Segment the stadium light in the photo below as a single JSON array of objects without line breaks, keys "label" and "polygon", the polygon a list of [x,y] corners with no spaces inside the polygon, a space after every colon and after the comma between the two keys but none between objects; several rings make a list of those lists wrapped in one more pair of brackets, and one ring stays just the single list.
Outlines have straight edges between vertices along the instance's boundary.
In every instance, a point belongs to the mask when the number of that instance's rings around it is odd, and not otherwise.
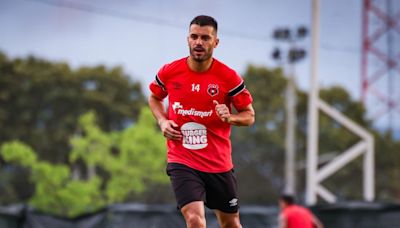
[{"label": "stadium light", "polygon": [[296,85],[294,75],[294,64],[305,58],[306,52],[304,49],[297,47],[296,43],[306,37],[308,33],[306,26],[301,26],[294,30],[284,27],[275,29],[273,33],[273,38],[278,41],[289,43],[289,50],[285,52],[276,46],[272,53],[272,57],[274,60],[287,66],[288,83],[287,84],[285,108],[286,110],[286,125],[285,148],[286,152],[285,157],[285,193],[291,194],[295,194],[295,186],[296,178],[295,174],[296,170],[295,159],[296,142],[295,135],[295,128],[297,119],[295,107],[296,105]]}]

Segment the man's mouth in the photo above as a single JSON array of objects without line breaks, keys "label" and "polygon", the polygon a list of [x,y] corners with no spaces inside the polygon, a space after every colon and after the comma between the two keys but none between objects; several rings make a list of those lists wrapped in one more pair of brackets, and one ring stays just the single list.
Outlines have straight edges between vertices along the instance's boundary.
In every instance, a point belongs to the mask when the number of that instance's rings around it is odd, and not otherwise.
[{"label": "man's mouth", "polygon": [[205,49],[201,47],[195,47],[193,50],[197,53],[201,53],[205,52]]}]

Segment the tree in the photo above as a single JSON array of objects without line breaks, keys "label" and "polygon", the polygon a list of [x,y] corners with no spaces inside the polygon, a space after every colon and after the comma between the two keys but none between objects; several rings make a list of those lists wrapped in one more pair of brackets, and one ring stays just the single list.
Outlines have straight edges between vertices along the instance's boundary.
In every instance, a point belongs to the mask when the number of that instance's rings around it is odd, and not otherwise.
[{"label": "tree", "polygon": [[[70,147],[69,139],[79,131],[77,124],[79,116],[89,110],[95,110],[98,115],[98,124],[100,128],[107,131],[122,130],[137,120],[139,111],[145,103],[140,84],[129,79],[120,67],[108,68],[104,66],[88,67],[81,67],[75,70],[70,68],[67,63],[56,63],[33,57],[10,59],[0,52],[0,144],[13,140],[18,140],[27,144],[37,153],[39,159],[60,164],[68,164]],[[8,203],[27,199],[31,196],[33,188],[23,177],[28,175],[28,171],[23,168],[4,164],[0,166],[0,203]]]},{"label": "tree", "polygon": [[283,183],[282,176],[282,169],[284,149],[284,120],[285,116],[284,109],[284,91],[286,84],[286,80],[283,76],[283,72],[279,69],[273,70],[269,70],[263,67],[258,67],[251,65],[247,69],[244,78],[247,87],[252,94],[254,100],[253,105],[256,112],[256,123],[251,127],[247,128],[234,128],[232,133],[233,157],[235,161],[238,179],[239,179],[239,191],[242,203],[274,203],[276,200]]},{"label": "tree", "polygon": [[394,141],[393,137],[391,132],[385,132],[380,134],[377,132],[375,132],[375,140],[376,150],[375,154],[376,166],[375,164],[376,172],[376,183],[377,199],[384,202],[393,203],[399,203],[400,195],[400,185],[399,181],[400,175],[400,140]]},{"label": "tree", "polygon": [[[321,111],[319,113],[319,146],[318,150],[320,156],[333,157],[338,155],[358,142],[361,139],[356,135]],[[362,161],[360,157],[346,166],[325,181],[322,184],[334,192],[341,200],[362,199]],[[374,130],[371,127],[370,121],[365,116],[365,109],[361,102],[353,100],[348,92],[344,88],[337,86],[333,86],[328,88],[324,88],[320,90],[320,98],[358,124],[364,127],[374,134]],[[297,154],[299,159],[305,164],[306,159],[307,121],[308,96],[304,91],[299,91],[299,102],[297,107],[298,113],[298,125],[297,136],[299,139]],[[305,190],[305,175],[306,167],[304,166],[302,170],[299,170],[298,175],[299,179],[298,184],[298,190]]]},{"label": "tree", "polygon": [[[283,179],[285,124],[284,93],[286,86],[286,80],[281,69],[270,70],[263,67],[258,67],[250,65],[244,75],[244,79],[247,87],[253,95],[256,114],[256,121],[253,127],[247,128],[233,128],[232,138],[233,154],[236,166],[236,172],[240,183],[239,188],[242,203],[276,203],[277,196],[283,189]],[[400,165],[399,142],[393,141],[390,134],[382,135],[372,128],[371,121],[366,118],[366,112],[364,107],[359,101],[355,101],[344,88],[337,86],[326,88],[321,88],[319,97],[374,134],[375,138],[376,169],[380,171],[377,175],[377,198],[386,200],[397,199],[400,194],[400,184],[396,181],[399,177]],[[357,142],[359,138],[329,117],[320,112],[319,121],[319,155],[337,155]],[[324,186],[336,193],[341,200],[362,199],[362,159],[360,158],[347,166],[324,182]],[[296,146],[296,157],[298,162],[297,181],[298,196],[304,196],[305,166],[300,166],[305,163],[306,155],[307,125],[307,93],[299,90],[297,94],[298,100],[296,109],[297,113]]]},{"label": "tree", "polygon": [[[95,124],[95,117],[94,113],[88,113],[80,118],[80,123],[86,135],[74,137],[71,141],[73,149],[70,155],[70,161],[75,162],[80,158],[84,163],[88,170],[95,168],[102,170],[108,173],[112,177],[107,181],[105,193],[108,203],[120,202],[127,198],[130,192],[142,193],[146,188],[146,182],[165,183],[166,179],[163,170],[166,164],[165,155],[166,148],[164,139],[155,128],[155,122],[149,109],[144,107],[137,123],[119,133],[106,133],[101,131]],[[87,178],[98,175],[93,171]]]},{"label": "tree", "polygon": [[[165,160],[165,146],[164,139],[155,128],[155,123],[149,108],[143,108],[137,123],[120,132],[105,133],[95,124],[96,116],[94,112],[90,112],[80,117],[80,125],[83,130],[83,135],[76,136],[71,139],[72,150],[70,154],[70,162],[82,161],[87,169],[93,168],[94,172],[87,176],[72,174],[70,167],[63,164],[52,164],[46,161],[40,160],[31,147],[19,141],[8,142],[2,145],[0,152],[6,162],[21,166],[31,171],[30,180],[35,184],[35,193],[29,201],[32,206],[47,213],[68,216],[75,216],[87,212],[91,212],[106,205],[127,200],[130,193],[140,193],[146,190],[148,185],[152,183],[166,183],[167,179],[164,174]],[[108,175],[99,175],[95,170],[101,170]]]},{"label": "tree", "polygon": [[73,216],[86,211],[92,211],[104,205],[104,200],[102,200],[99,194],[100,183],[99,178],[94,178],[88,181],[74,180],[69,180],[70,172],[68,166],[64,165],[55,165],[45,161],[39,161],[36,154],[32,148],[21,142],[17,141],[13,141],[8,143],[3,144],[1,148],[1,154],[7,162],[11,162],[31,170],[30,180],[35,183],[35,191],[34,195],[30,200],[31,205],[45,212]]},{"label": "tree", "polygon": [[0,63],[0,122],[1,129],[0,136],[0,143],[11,140],[17,139],[27,143],[40,153],[39,156],[44,159],[55,162],[64,162],[68,161],[69,137],[75,133],[78,117],[88,110],[95,110],[98,114],[98,123],[103,130],[120,130],[136,120],[140,109],[145,103],[140,84],[136,82],[132,82],[119,66],[109,69],[103,66],[89,67],[83,67],[73,70],[65,63],[54,63],[30,56],[25,59],[16,59],[12,60],[2,57]]}]

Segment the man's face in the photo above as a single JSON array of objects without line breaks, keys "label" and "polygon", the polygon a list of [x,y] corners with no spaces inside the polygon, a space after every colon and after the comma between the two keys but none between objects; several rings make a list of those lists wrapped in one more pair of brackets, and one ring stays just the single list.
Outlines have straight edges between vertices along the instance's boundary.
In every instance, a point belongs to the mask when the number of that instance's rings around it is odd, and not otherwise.
[{"label": "man's face", "polygon": [[200,26],[195,24],[191,24],[188,38],[188,43],[190,51],[190,55],[194,60],[198,62],[202,62],[207,60],[211,58],[213,53],[213,49],[217,47],[219,41],[217,37],[217,33],[212,26]]},{"label": "man's face", "polygon": [[278,204],[279,202],[279,206],[281,210],[285,208],[287,205],[283,200],[279,199]]}]

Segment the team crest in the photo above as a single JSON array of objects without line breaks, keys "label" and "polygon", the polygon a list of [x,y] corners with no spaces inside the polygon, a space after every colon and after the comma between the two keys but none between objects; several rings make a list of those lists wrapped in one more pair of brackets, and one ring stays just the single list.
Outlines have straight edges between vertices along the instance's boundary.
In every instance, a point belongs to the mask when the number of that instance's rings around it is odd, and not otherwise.
[{"label": "team crest", "polygon": [[219,92],[218,85],[214,84],[209,84],[208,87],[207,91],[209,95],[213,97],[214,96],[218,94]]}]

